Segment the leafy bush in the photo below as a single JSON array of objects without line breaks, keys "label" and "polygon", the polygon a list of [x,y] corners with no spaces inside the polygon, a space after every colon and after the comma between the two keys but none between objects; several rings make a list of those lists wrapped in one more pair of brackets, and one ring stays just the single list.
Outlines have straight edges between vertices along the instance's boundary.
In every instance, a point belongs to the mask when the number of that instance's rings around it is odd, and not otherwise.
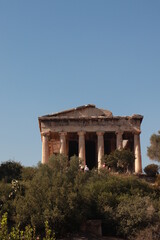
[{"label": "leafy bush", "polygon": [[149,197],[145,197],[133,196],[132,197],[124,196],[118,206],[116,210],[116,218],[118,226],[118,233],[122,235],[123,236],[128,236],[134,234],[137,230],[142,229],[148,225],[150,223],[154,223],[152,222],[156,221],[156,216],[154,207],[150,198]]},{"label": "leafy bush", "polygon": [[158,134],[152,134],[152,136],[150,138],[150,145],[147,149],[147,154],[151,160],[154,160],[160,162],[160,131],[158,131]]},{"label": "leafy bush", "polygon": [[5,182],[10,183],[13,179],[17,179],[17,180],[21,178],[22,166],[20,163],[12,161],[13,160],[11,160],[1,163],[0,168],[0,180],[2,180],[2,178]]},{"label": "leafy bush", "polygon": [[124,172],[131,171],[131,172],[133,171],[134,161],[135,158],[134,155],[131,151],[123,149],[124,150],[116,150],[110,154],[103,157],[103,160],[108,168],[111,168],[112,171]]},{"label": "leafy bush", "polygon": [[13,210],[14,208],[13,203],[10,199],[10,194],[12,191],[12,185],[10,184],[4,183],[2,180],[0,183],[0,214],[5,214],[3,213],[8,212],[9,217],[13,214]]},{"label": "leafy bush", "polygon": [[160,224],[158,224],[151,226],[147,227],[143,230],[142,230],[136,234],[137,235],[132,238],[134,240],[160,240]]},{"label": "leafy bush", "polygon": [[[50,160],[48,165],[40,165],[38,170],[35,176],[28,186],[25,196],[22,196],[17,199],[16,207],[17,217],[17,222],[21,222],[23,226],[29,223],[37,227],[37,229],[40,233],[44,228],[44,220],[47,220],[51,226],[55,226],[56,232],[58,234],[63,234],[70,231],[74,231],[79,225],[79,219],[81,219],[81,213],[79,209],[81,198],[78,189],[81,185],[81,181],[83,178],[79,178],[79,166],[79,162],[77,157],[72,158],[68,164],[68,158],[61,155],[57,156],[53,156]],[[78,181],[78,186],[75,182]],[[78,178],[80,180],[75,180]]]},{"label": "leafy bush", "polygon": [[[15,226],[17,227],[12,227],[11,231],[9,231],[7,223],[7,218],[8,214],[6,213],[5,212],[2,216],[0,223],[0,240],[9,240],[7,239],[14,240],[25,240],[23,239],[32,240],[39,239],[38,236],[36,238],[36,229],[31,227],[32,226],[28,225],[23,229],[25,230],[20,230],[19,225]],[[49,227],[47,220],[45,223],[45,238],[44,236],[43,240],[55,240],[55,235]]]},{"label": "leafy bush", "polygon": [[9,239],[8,238],[8,234],[7,219],[7,213],[5,213],[2,217],[0,224],[0,239],[5,240]]},{"label": "leafy bush", "polygon": [[[49,163],[44,165],[40,164],[36,169],[32,168],[27,169],[21,173],[22,179],[18,181],[18,187],[15,196],[11,198],[8,197],[13,189],[11,183],[0,182],[0,200],[3,200],[0,215],[7,211],[8,213],[8,220],[9,226],[14,227],[15,234],[22,229],[24,232],[27,225],[36,227],[36,234],[45,236],[45,229],[54,226],[56,236],[64,235],[78,231],[83,222],[90,219],[101,219],[102,223],[103,233],[114,236],[118,235],[122,236],[129,237],[131,232],[136,232],[153,223],[160,220],[159,207],[158,199],[160,198],[160,193],[157,187],[152,187],[147,183],[139,179],[135,176],[117,175],[108,174],[104,169],[98,172],[93,170],[86,173],[79,169],[79,159],[75,156],[68,161],[67,157],[60,155],[54,155],[49,161]],[[28,234],[34,231],[28,226]],[[49,239],[50,230],[47,230],[47,239]]]},{"label": "leafy bush", "polygon": [[144,171],[148,176],[153,177],[154,177],[158,174],[159,166],[155,164],[149,164],[151,165],[147,165],[144,169]]},{"label": "leafy bush", "polygon": [[23,167],[22,169],[21,176],[23,181],[27,181],[32,180],[35,175],[37,171],[37,168],[33,167]]}]

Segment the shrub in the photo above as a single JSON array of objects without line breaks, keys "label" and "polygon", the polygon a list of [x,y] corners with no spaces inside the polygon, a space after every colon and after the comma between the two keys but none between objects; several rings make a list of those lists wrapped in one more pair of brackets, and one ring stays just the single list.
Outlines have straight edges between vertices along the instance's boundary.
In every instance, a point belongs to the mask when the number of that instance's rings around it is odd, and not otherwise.
[{"label": "shrub", "polygon": [[0,214],[5,214],[3,213],[8,212],[8,216],[10,219],[10,217],[13,212],[13,208],[14,208],[11,200],[10,199],[10,194],[12,191],[12,185],[10,184],[4,183],[2,180],[0,183]]},{"label": "shrub", "polygon": [[8,234],[7,219],[7,215],[9,214],[5,213],[4,214],[1,219],[0,226],[0,239],[5,240],[9,239],[8,238]]},{"label": "shrub", "polygon": [[108,155],[105,155],[103,158],[103,160],[108,168],[111,168],[112,171],[124,172],[131,171],[131,172],[133,171],[134,159],[135,159],[134,155],[131,151],[123,149],[124,150],[116,150]]},{"label": "shrub", "polygon": [[146,228],[143,230],[142,230],[136,234],[137,235],[133,237],[132,240],[160,240],[160,224],[155,224],[157,225],[150,226]]},{"label": "shrub", "polygon": [[146,227],[150,224],[157,220],[157,215],[156,215],[154,207],[150,198],[149,197],[129,196],[128,198],[126,194],[118,206],[116,210],[116,219],[118,227],[118,233],[123,236],[126,237],[130,236],[136,233],[137,231],[142,229]]},{"label": "shrub", "polygon": [[144,169],[144,171],[148,176],[153,177],[154,177],[158,174],[159,166],[155,164],[149,164],[151,165],[147,165]]},{"label": "shrub", "polygon": [[19,162],[15,162],[11,160],[1,163],[0,168],[0,180],[4,179],[5,182],[10,183],[13,179],[17,179],[17,180],[21,178],[22,166]]},{"label": "shrub", "polygon": [[21,172],[22,179],[23,181],[27,181],[32,180],[35,175],[37,171],[37,168],[33,167],[23,167],[22,170],[22,174]]},{"label": "shrub", "polygon": [[[46,239],[49,239],[51,233],[48,227],[53,225],[56,231],[56,236],[63,236],[68,233],[72,233],[79,230],[79,228],[84,221],[90,219],[101,219],[103,226],[103,233],[114,236],[119,234],[127,237],[130,233],[142,229],[153,220],[157,217],[160,206],[158,202],[160,195],[158,188],[152,187],[147,183],[139,179],[135,176],[118,175],[106,174],[106,171],[98,171],[93,170],[86,173],[79,169],[79,159],[76,157],[71,158],[69,162],[67,157],[60,155],[52,157],[48,164],[38,166],[36,170],[28,168],[22,174],[23,178],[17,182],[13,189],[10,183],[0,182],[0,199],[2,203],[1,214],[8,211],[8,222],[14,229],[13,235],[19,234],[19,229],[25,230],[26,225],[35,226],[36,232],[44,236],[46,231]],[[9,198],[11,190],[16,190],[15,197]],[[34,233],[29,226],[26,234]],[[23,185],[24,191],[21,190]],[[19,228],[17,227],[20,222]]]},{"label": "shrub", "polygon": [[[7,216],[8,216],[7,212],[2,215],[0,223],[0,240],[9,240],[7,239],[14,240],[24,240],[24,239],[28,240],[32,240],[39,239],[38,235],[36,238],[36,229],[29,225],[25,226],[24,230],[21,230],[18,224],[16,227],[12,227],[10,231],[9,231],[7,223]],[[55,240],[55,236],[54,231],[53,231],[49,228],[48,221],[46,221],[45,224],[45,237],[43,237],[43,240]]]},{"label": "shrub", "polygon": [[[24,226],[29,223],[37,227],[37,231],[41,232],[44,231],[44,220],[48,221],[50,226],[55,226],[56,232],[57,235],[66,233],[74,231],[79,225],[79,219],[81,219],[81,214],[80,207],[81,197],[78,191],[78,185],[76,187],[75,182],[79,175],[79,174],[88,175],[79,171],[79,163],[78,158],[74,157],[68,162],[68,158],[61,155],[51,157],[48,164],[44,165],[40,165],[38,171],[28,185],[24,196],[18,197],[16,205],[17,219],[17,223],[20,222]],[[81,183],[80,181],[78,183],[81,187]]]}]

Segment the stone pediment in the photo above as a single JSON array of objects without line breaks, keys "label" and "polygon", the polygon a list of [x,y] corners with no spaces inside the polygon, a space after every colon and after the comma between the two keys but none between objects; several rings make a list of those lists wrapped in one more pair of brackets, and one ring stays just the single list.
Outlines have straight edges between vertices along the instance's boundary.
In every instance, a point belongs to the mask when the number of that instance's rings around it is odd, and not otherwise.
[{"label": "stone pediment", "polygon": [[83,118],[100,117],[104,117],[108,118],[113,116],[111,112],[107,110],[96,108],[96,106],[91,104],[87,104],[89,105],[84,105],[79,107],[67,110],[61,112],[55,113],[48,115],[42,116],[42,118]]}]

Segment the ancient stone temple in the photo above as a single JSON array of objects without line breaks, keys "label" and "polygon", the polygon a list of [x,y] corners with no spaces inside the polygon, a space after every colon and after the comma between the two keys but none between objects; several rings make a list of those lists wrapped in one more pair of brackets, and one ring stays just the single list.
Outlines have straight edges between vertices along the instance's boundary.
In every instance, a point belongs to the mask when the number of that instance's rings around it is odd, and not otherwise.
[{"label": "ancient stone temple", "polygon": [[141,131],[140,129],[143,116],[135,114],[131,116],[113,116],[112,112],[98,108],[94,105],[89,104],[64,111],[43,116],[38,118],[42,141],[42,163],[47,163],[49,158],[52,154],[56,154],[60,153],[68,156],[69,160],[71,156],[76,155],[83,160],[84,164],[88,166],[90,170],[94,167],[102,168],[102,164],[101,160],[104,154],[108,154],[117,149],[129,149],[135,153],[135,173],[142,173],[141,151],[140,142],[140,135]]}]

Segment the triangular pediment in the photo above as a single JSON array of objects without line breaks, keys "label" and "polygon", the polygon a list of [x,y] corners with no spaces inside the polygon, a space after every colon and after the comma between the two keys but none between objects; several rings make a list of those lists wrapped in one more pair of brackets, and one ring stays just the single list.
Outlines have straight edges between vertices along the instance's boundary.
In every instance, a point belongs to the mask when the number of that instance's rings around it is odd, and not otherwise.
[{"label": "triangular pediment", "polygon": [[72,118],[76,118],[85,117],[83,118],[92,117],[101,117],[99,116],[108,117],[112,117],[112,112],[111,112],[107,110],[96,108],[96,106],[91,104],[87,104],[89,105],[86,105],[71,109],[56,113],[55,113],[48,115],[42,116],[45,117],[56,117],[61,118],[65,117]]}]

